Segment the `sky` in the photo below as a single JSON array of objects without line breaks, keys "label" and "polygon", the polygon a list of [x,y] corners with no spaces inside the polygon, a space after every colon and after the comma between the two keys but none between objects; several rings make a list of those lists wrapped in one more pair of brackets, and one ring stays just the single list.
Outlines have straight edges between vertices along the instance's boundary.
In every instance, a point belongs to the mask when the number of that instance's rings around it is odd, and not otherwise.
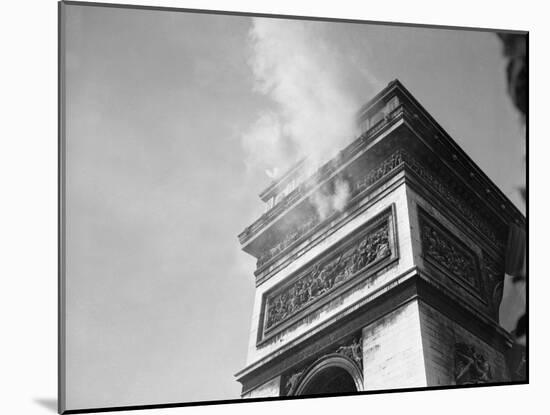
[{"label": "sky", "polygon": [[255,259],[240,251],[237,235],[264,211],[258,194],[300,154],[326,156],[325,149],[341,147],[354,136],[345,122],[347,116],[397,77],[521,211],[525,209],[517,188],[525,184],[524,128],[506,93],[505,65],[499,40],[493,33],[327,22],[316,22],[70,5],[66,7],[66,246],[67,396],[69,409],[239,398],[241,385],[232,376],[244,367],[253,301]]}]

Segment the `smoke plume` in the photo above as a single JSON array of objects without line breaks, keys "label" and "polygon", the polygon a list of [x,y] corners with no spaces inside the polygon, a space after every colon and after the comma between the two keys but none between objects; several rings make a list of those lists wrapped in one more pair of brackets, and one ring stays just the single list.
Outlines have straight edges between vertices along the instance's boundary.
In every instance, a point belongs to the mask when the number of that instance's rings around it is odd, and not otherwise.
[{"label": "smoke plume", "polygon": [[351,186],[348,180],[344,178],[338,178],[333,182],[333,187],[328,190],[324,188],[320,188],[317,192],[313,193],[310,199],[316,209],[319,216],[320,220],[324,220],[326,218],[332,213],[336,211],[342,211],[345,207],[351,195]]},{"label": "smoke plume", "polygon": [[[327,42],[324,31],[327,27],[325,23],[261,18],[254,18],[249,33],[251,52],[249,63],[253,73],[255,91],[270,99],[271,107],[260,112],[255,122],[242,137],[249,170],[264,171],[270,178],[274,179],[301,158],[306,158],[307,172],[312,173],[324,162],[353,139],[356,134],[355,115],[359,107],[357,100],[345,85],[346,75],[350,71],[344,66],[351,62]],[[341,210],[345,205],[350,194],[350,184],[342,180],[337,180],[330,195],[321,191],[313,199],[320,216],[325,218],[333,209]]]}]

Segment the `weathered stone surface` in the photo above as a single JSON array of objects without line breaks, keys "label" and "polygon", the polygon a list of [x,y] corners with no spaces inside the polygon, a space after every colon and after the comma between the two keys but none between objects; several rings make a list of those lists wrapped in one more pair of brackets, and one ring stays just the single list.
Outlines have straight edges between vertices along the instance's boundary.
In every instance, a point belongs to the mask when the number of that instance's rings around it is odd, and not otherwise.
[{"label": "weathered stone surface", "polygon": [[[286,395],[306,390],[319,364],[343,362],[359,370],[363,390],[372,390],[505,381],[511,379],[504,358],[508,342],[507,333],[497,325],[495,318],[502,293],[503,240],[509,222],[522,223],[524,218],[398,81],[394,81],[363,110],[364,133],[310,178],[281,195],[284,183],[272,185],[264,196],[271,199],[270,210],[239,236],[244,249],[258,258],[256,295],[252,314],[247,367],[237,375],[245,387],[245,397]],[[351,196],[340,208],[330,212],[321,220],[308,205],[314,191],[330,193],[336,181],[345,179]]]},{"label": "weathered stone surface", "polygon": [[428,384],[431,386],[476,383],[505,382],[510,380],[509,374],[503,354],[460,325],[425,303],[420,302],[420,316],[422,331],[422,339]]},{"label": "weathered stone surface", "polygon": [[429,219],[425,214],[419,217],[423,253],[426,259],[433,261],[433,263],[442,268],[447,272],[463,281],[468,283],[478,291],[480,291],[479,270],[478,259],[473,251],[471,251],[433,219]]},{"label": "weathered stone surface", "polygon": [[[405,187],[401,184],[383,197],[376,199],[374,204],[366,207],[359,215],[325,239],[316,246],[261,285],[257,287],[252,319],[247,364],[250,364],[275,352],[286,344],[309,333],[324,322],[336,316],[348,307],[359,301],[382,287],[394,278],[412,267],[412,253],[410,248],[409,225],[406,207],[406,198]],[[323,257],[324,253],[331,252],[338,243],[345,240],[355,232],[392,206],[395,212],[394,218],[397,235],[395,253],[399,252],[399,261],[387,269],[382,269],[371,276],[367,271],[366,278],[360,276],[355,284],[353,279],[339,287],[335,296],[329,293],[326,300],[320,299],[323,304],[319,307],[314,303],[313,312],[308,308],[299,312],[302,316],[297,319],[289,318],[290,325],[282,321],[283,328],[274,327],[275,334],[266,341],[262,341],[263,298],[274,289],[288,280],[306,266],[313,263],[317,257]]]},{"label": "weathered stone surface", "polygon": [[245,398],[254,398],[271,397],[275,397],[280,396],[280,382],[281,380],[279,375],[271,380],[257,387],[252,390],[245,393],[242,397]]},{"label": "weathered stone surface", "polygon": [[425,373],[418,302],[416,300],[408,303],[363,329],[363,361],[365,390],[371,390],[401,388],[418,387],[428,386]]},{"label": "weathered stone surface", "polygon": [[265,331],[269,330],[273,326],[291,317],[317,299],[328,294],[353,277],[367,266],[391,256],[390,235],[390,223],[386,217],[376,226],[371,229],[352,246],[334,256],[329,260],[322,260],[315,263],[296,281],[274,294],[267,295],[265,308],[266,312]]}]

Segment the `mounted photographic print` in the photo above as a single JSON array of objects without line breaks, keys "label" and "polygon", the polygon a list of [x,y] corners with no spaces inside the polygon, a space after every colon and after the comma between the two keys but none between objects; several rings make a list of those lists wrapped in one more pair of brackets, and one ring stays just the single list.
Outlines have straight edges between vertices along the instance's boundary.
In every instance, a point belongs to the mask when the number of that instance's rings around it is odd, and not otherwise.
[{"label": "mounted photographic print", "polygon": [[59,2],[60,150],[60,231],[59,412],[151,408],[265,399],[287,399],[528,382],[526,291],[526,124],[528,119],[527,32],[388,23],[75,2]]}]

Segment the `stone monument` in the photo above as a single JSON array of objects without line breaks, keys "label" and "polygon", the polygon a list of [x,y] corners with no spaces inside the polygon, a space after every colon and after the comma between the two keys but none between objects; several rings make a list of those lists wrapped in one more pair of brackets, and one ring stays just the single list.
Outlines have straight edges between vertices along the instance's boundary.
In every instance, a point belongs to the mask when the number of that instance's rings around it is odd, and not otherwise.
[{"label": "stone monument", "polygon": [[[304,162],[299,163],[260,194],[268,210],[238,236],[243,250],[257,258],[256,289],[246,367],[236,374],[244,398],[342,393],[387,389],[504,382],[512,379],[504,357],[511,346],[511,337],[497,322],[502,291],[505,246],[510,223],[525,226],[525,218],[415,99],[399,81],[394,80],[359,111],[360,136],[314,173],[304,177]],[[319,197],[330,200],[343,188],[347,192],[344,206],[329,203],[322,213],[315,207]]]}]

